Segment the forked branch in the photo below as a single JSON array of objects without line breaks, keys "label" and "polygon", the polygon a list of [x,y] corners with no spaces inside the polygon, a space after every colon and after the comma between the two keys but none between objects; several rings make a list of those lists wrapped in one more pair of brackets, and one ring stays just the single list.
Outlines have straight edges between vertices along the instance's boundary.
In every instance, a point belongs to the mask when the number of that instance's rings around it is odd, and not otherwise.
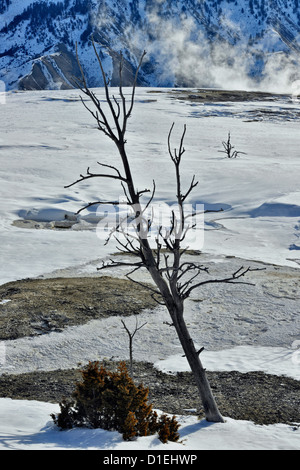
[{"label": "forked branch", "polygon": [[[126,183],[127,179],[126,178],[121,176],[120,173],[117,175],[110,174],[96,173],[92,173],[88,167],[86,171],[86,175],[81,174],[79,179],[70,184],[65,186],[65,188],[69,188],[78,183],[92,178],[105,178],[118,180]],[[102,163],[102,166],[109,166],[107,165],[103,165]]]},{"label": "forked branch", "polygon": [[[195,289],[201,286],[208,284],[218,283],[237,284],[254,285],[253,283],[245,281],[240,281],[240,279],[250,272],[264,270],[264,268],[253,268],[247,267],[249,268],[240,267],[238,270],[228,277],[216,279],[209,279],[193,284],[192,286],[185,290],[185,291],[182,295],[183,299],[185,299],[190,296],[191,292]],[[186,287],[189,282],[187,280]]]}]

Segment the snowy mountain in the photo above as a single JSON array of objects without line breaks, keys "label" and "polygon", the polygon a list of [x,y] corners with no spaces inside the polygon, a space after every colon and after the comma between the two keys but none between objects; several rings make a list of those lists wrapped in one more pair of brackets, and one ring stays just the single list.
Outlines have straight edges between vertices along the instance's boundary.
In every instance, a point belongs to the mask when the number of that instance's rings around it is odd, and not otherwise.
[{"label": "snowy mountain", "polygon": [[300,31],[300,9],[298,0],[166,0],[41,0],[0,0],[0,77],[5,83],[7,89],[65,89],[74,87],[73,77],[79,74],[74,45],[78,42],[78,54],[87,74],[89,86],[101,86],[102,82],[90,41],[91,33],[102,46],[101,51],[106,73],[114,86],[118,80],[118,58],[121,50],[125,58],[128,82],[144,48],[147,53],[139,84],[146,86],[200,86],[236,88],[251,88],[277,86],[286,86],[298,77],[300,43],[298,39]]}]

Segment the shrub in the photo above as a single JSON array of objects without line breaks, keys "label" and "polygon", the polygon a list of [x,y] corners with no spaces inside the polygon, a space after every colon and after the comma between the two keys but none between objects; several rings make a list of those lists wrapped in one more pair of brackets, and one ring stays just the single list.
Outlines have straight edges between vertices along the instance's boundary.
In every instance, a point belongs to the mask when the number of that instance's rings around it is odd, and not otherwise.
[{"label": "shrub", "polygon": [[158,434],[159,438],[162,443],[167,443],[167,441],[178,441],[179,437],[178,431],[179,427],[179,425],[174,415],[172,418],[171,418],[164,414],[160,418],[160,423],[158,427]]},{"label": "shrub", "polygon": [[74,401],[68,401],[64,399],[60,404],[61,413],[56,416],[55,414],[50,414],[53,419],[56,425],[62,429],[65,429],[72,428],[74,423],[76,419],[74,408]]},{"label": "shrub", "polygon": [[177,441],[179,437],[177,431],[179,426],[174,416],[172,419],[164,415],[159,419],[157,413],[152,410],[152,404],[147,403],[149,390],[141,384],[136,386],[128,372],[124,362],[120,363],[116,372],[109,371],[97,362],[90,362],[82,371],[82,381],[77,384],[71,400],[63,400],[60,404],[60,413],[56,415],[52,414],[52,418],[57,426],[64,429],[80,426],[110,430],[115,430],[123,434],[123,440],[131,440],[139,436],[147,436],[157,432],[160,440],[165,443],[169,440]]},{"label": "shrub", "polygon": [[135,415],[133,411],[129,411],[129,412],[125,420],[123,428],[123,439],[127,441],[134,439],[136,435],[136,428],[138,421],[135,417]]}]

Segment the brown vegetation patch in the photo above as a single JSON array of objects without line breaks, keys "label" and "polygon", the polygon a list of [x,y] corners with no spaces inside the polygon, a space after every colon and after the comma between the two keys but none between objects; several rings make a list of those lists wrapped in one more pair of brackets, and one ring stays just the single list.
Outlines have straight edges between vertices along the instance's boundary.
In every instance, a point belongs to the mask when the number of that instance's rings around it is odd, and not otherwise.
[{"label": "brown vegetation patch", "polygon": [[80,278],[29,279],[8,283],[0,286],[0,301],[7,301],[0,304],[0,339],[5,340],[48,333],[52,331],[60,331],[65,327],[83,324],[93,319],[104,318],[113,315],[125,316],[140,313],[143,309],[154,308],[158,304],[152,299],[150,291],[126,279],[120,279],[108,277],[86,277]]},{"label": "brown vegetation patch", "polygon": [[271,93],[256,91],[230,90],[206,89],[193,90],[185,89],[175,89],[170,92],[173,98],[195,102],[234,102],[257,101],[274,101],[280,98],[284,98],[284,95],[278,95]]}]

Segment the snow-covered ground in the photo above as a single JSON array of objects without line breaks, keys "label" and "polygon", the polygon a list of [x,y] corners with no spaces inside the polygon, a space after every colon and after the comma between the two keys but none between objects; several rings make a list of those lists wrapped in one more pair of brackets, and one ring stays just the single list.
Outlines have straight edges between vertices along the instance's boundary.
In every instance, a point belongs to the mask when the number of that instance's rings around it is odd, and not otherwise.
[{"label": "snow-covered ground", "polygon": [[[0,399],[1,413],[1,423],[0,428],[1,450],[100,450],[111,451],[116,455],[122,455],[119,451],[130,451],[133,458],[139,458],[137,451],[146,450],[149,456],[177,451],[186,452],[187,455],[193,455],[193,451],[204,450],[299,450],[299,429],[295,430],[290,426],[280,424],[269,426],[259,426],[247,421],[238,421],[227,418],[226,423],[222,424],[212,424],[192,416],[179,416],[180,426],[181,443],[174,443],[162,444],[156,436],[142,437],[135,441],[125,442],[120,434],[116,432],[110,432],[99,429],[73,429],[66,431],[59,431],[51,421],[50,414],[58,412],[60,407],[52,404],[30,401],[19,401],[8,399]],[[152,457],[149,457],[149,464],[153,464]],[[97,456],[97,460],[101,462],[101,457]]]},{"label": "snow-covered ground", "polygon": [[[293,281],[288,292],[286,286],[274,293],[270,278],[254,293],[248,285],[232,292],[227,285],[210,304],[201,298],[201,307],[210,311],[211,316],[199,320],[200,311],[197,302],[190,301],[187,315],[193,335],[205,349],[202,358],[208,370],[262,370],[274,374],[285,374],[300,380],[299,324],[300,214],[299,104],[284,98],[275,101],[213,104],[198,104],[172,99],[167,90],[152,90],[138,89],[134,111],[128,127],[127,146],[139,191],[152,186],[152,179],[156,181],[156,203],[171,205],[175,202],[174,171],[167,152],[167,134],[174,121],[173,147],[179,145],[183,124],[187,125],[183,171],[184,184],[188,187],[194,173],[199,182],[187,203],[202,204],[211,209],[223,208],[224,212],[206,214],[204,232],[195,236],[192,248],[204,250],[204,260],[225,271],[233,255],[238,263],[268,263],[271,271],[278,264]],[[88,168],[99,172],[97,161],[117,166],[119,157],[111,142],[96,130],[94,122],[80,102],[77,91],[42,91],[38,92],[9,92],[0,108],[1,131],[0,138],[0,228],[1,284],[28,277],[62,275],[92,275],[102,260],[115,251],[114,243],[103,245],[107,235],[98,224],[100,215],[94,209],[82,214],[71,230],[25,228],[24,221],[34,219],[37,224],[64,219],[65,213],[72,213],[91,201],[118,199],[122,194],[118,185],[102,179],[95,179],[64,189]],[[126,354],[127,341],[118,319],[111,318],[68,329],[64,332],[0,343],[0,373],[73,367],[80,361]],[[145,438],[125,444],[118,435],[100,430],[75,430],[60,432],[54,428],[48,415],[59,406],[35,402],[0,399],[0,449],[110,449],[115,450],[166,449],[155,437]],[[182,416],[181,434],[183,442],[167,445],[167,450],[226,449],[300,449],[300,431],[285,425],[261,426],[230,419],[223,425],[197,422],[194,417]],[[183,370],[187,367],[181,356],[177,340],[163,324],[165,312],[159,307],[150,317],[146,311],[141,316],[141,322],[147,321],[147,326],[140,331],[135,344],[135,358],[151,360],[157,367],[170,371]],[[246,153],[235,159],[227,159],[220,151],[229,131],[235,149]],[[115,214],[110,207],[105,207],[111,217]],[[266,290],[269,295],[267,304],[264,297]],[[239,318],[232,328],[232,318]],[[201,324],[206,334],[201,338]],[[18,226],[12,224],[16,220],[22,221]],[[222,310],[219,298],[224,300]]]}]

